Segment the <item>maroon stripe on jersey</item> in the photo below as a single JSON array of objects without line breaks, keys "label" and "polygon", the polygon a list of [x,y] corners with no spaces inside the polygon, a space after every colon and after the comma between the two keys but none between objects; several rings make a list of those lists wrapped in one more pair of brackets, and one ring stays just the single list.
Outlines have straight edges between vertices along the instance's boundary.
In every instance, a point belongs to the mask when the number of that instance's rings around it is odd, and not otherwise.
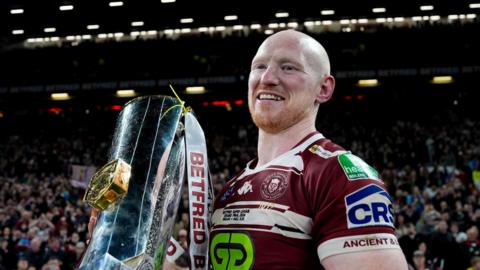
[{"label": "maroon stripe on jersey", "polygon": [[235,228],[243,228],[258,229],[272,230],[273,226],[263,225],[243,224],[230,224],[226,225],[217,225],[213,226],[213,229],[226,228],[230,228],[234,227]]},{"label": "maroon stripe on jersey", "polygon": [[300,175],[303,173],[299,170],[293,167],[289,167],[277,165],[272,165],[270,166],[269,166],[262,171],[265,171],[271,169],[277,169],[281,170],[292,171],[297,174]]},{"label": "maroon stripe on jersey", "polygon": [[254,209],[263,209],[274,210],[283,213],[287,210],[285,209],[275,207],[271,207],[264,205],[258,205],[251,204],[253,205],[238,205],[228,206],[223,209],[237,209],[241,208]]}]

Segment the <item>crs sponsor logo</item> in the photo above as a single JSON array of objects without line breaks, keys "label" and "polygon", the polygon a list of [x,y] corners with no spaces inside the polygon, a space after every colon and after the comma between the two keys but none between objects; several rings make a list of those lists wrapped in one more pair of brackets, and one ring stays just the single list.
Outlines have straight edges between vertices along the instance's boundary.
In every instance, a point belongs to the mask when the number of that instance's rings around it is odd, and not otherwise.
[{"label": "crs sponsor logo", "polygon": [[390,195],[381,187],[375,184],[371,184],[363,188],[347,195],[345,199],[346,212],[347,216],[348,228],[354,228],[372,226],[383,226],[394,227],[393,209]]}]

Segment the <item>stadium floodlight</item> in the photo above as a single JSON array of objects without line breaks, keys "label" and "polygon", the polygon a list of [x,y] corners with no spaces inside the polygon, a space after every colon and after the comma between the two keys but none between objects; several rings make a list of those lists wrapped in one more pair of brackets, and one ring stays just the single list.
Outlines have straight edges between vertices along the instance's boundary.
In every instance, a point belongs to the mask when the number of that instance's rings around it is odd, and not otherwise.
[{"label": "stadium floodlight", "polygon": [[453,82],[453,80],[452,76],[434,76],[431,82],[434,84],[448,84]]},{"label": "stadium floodlight", "polygon": [[64,92],[65,93],[52,93],[50,97],[51,97],[52,100],[69,100],[71,98],[69,94]]},{"label": "stadium floodlight", "polygon": [[388,20],[385,18],[376,18],[376,22],[380,23],[384,23]]},{"label": "stadium floodlight", "polygon": [[373,8],[372,11],[374,13],[382,13],[386,12],[386,8],[380,7],[376,7],[378,8]]},{"label": "stadium floodlight", "polygon": [[227,28],[224,26],[216,26],[215,29],[215,31],[223,31]]},{"label": "stadium floodlight", "polygon": [[66,11],[73,10],[74,8],[74,6],[72,5],[63,5],[59,7],[59,10],[62,11]]},{"label": "stadium floodlight", "polygon": [[275,14],[275,17],[280,18],[282,18],[289,17],[289,13],[285,12],[279,12]]},{"label": "stadium floodlight", "polygon": [[477,15],[475,14],[467,14],[466,17],[468,19],[475,19]]},{"label": "stadium floodlight", "polygon": [[291,22],[287,23],[287,26],[290,28],[297,28],[298,27],[298,23],[296,22]]},{"label": "stadium floodlight", "polygon": [[16,30],[12,30],[12,34],[15,35],[19,35],[24,34],[24,30],[22,29],[14,29]]},{"label": "stadium floodlight", "polygon": [[260,29],[261,27],[261,25],[259,24],[253,24],[249,27],[252,29]]},{"label": "stadium floodlight", "polygon": [[335,11],[333,10],[322,10],[321,13],[321,15],[331,15],[335,14]]},{"label": "stadium floodlight", "polygon": [[396,22],[403,22],[405,20],[404,17],[395,17],[394,20]]},{"label": "stadium floodlight", "polygon": [[480,3],[473,3],[469,4],[469,6],[471,9],[480,8]]},{"label": "stadium floodlight", "polygon": [[181,33],[190,33],[192,31],[191,28],[182,28],[181,31]]},{"label": "stadium floodlight", "polygon": [[199,27],[198,30],[200,32],[207,32],[208,31],[208,27]]},{"label": "stadium floodlight", "polygon": [[242,25],[234,25],[233,28],[233,30],[241,30],[245,27]]},{"label": "stadium floodlight", "polygon": [[161,3],[173,3],[177,0],[161,0]]},{"label": "stadium floodlight", "polygon": [[332,25],[333,22],[330,20],[325,20],[320,23],[323,25]]},{"label": "stadium floodlight", "polygon": [[119,97],[132,97],[136,96],[136,94],[135,90],[131,89],[127,89],[123,90],[120,90],[116,91],[116,96]]},{"label": "stadium floodlight", "polygon": [[434,16],[430,16],[430,20],[433,21],[437,21],[441,19],[442,18],[438,15],[432,15]]},{"label": "stadium floodlight", "polygon": [[350,20],[348,19],[342,19],[341,21],[340,19],[340,24],[345,25],[346,24],[350,24]]},{"label": "stadium floodlight", "polygon": [[365,18],[361,18],[363,19],[360,19],[359,18],[358,23],[363,24],[365,24],[369,22],[369,20]]},{"label": "stadium floodlight", "polygon": [[269,29],[270,28],[274,28],[274,29],[279,27],[278,23],[272,23],[268,24]]},{"label": "stadium floodlight", "polygon": [[238,16],[236,15],[226,15],[228,16],[224,16],[224,20],[228,21],[237,20],[238,18]]},{"label": "stadium floodlight", "polygon": [[186,87],[186,93],[189,94],[202,94],[206,92],[205,87],[203,86],[188,86],[190,87]]},{"label": "stadium floodlight", "polygon": [[144,22],[142,21],[135,21],[131,23],[131,26],[138,27],[139,26],[143,26],[144,24]]},{"label": "stadium floodlight", "polygon": [[60,40],[60,37],[56,36],[53,37],[52,38],[51,36],[50,41],[55,42]]},{"label": "stadium floodlight", "polygon": [[423,11],[429,11],[434,9],[434,6],[432,5],[422,5],[421,7],[420,5],[420,10]]},{"label": "stadium floodlight", "polygon": [[57,31],[56,30],[56,28],[52,27],[47,27],[49,28],[44,28],[44,32],[49,33]]},{"label": "stadium floodlight", "polygon": [[362,79],[358,81],[357,85],[360,87],[373,87],[378,86],[379,83],[377,79]]},{"label": "stadium floodlight", "polygon": [[116,7],[123,6],[124,3],[121,1],[116,1],[112,2],[109,2],[109,6],[112,7]]},{"label": "stadium floodlight", "polygon": [[99,29],[99,25],[95,24],[93,25],[87,25],[87,29],[90,30],[92,30]]},{"label": "stadium floodlight", "polygon": [[269,35],[273,34],[274,31],[270,29],[268,29],[263,32],[267,35]]},{"label": "stadium floodlight", "polygon": [[192,23],[194,21],[193,18],[182,18],[181,20],[180,18],[180,23],[186,24],[187,23]]},{"label": "stadium floodlight", "polygon": [[23,14],[24,12],[24,10],[22,9],[14,9],[10,10],[10,13],[13,14]]}]

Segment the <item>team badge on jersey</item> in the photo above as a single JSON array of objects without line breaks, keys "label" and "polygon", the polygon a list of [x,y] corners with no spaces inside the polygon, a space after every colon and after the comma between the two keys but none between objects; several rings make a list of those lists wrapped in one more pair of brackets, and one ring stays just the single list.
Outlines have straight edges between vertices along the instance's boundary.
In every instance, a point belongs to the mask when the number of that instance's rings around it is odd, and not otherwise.
[{"label": "team badge on jersey", "polygon": [[385,226],[394,227],[393,209],[390,195],[381,187],[375,184],[371,184],[347,195],[345,199],[346,212],[347,216],[348,228],[354,228],[372,226]]},{"label": "team badge on jersey", "polygon": [[349,180],[370,179],[381,181],[378,172],[372,167],[366,163],[358,157],[350,153],[346,153],[338,156],[338,160],[345,174]]},{"label": "team badge on jersey", "polygon": [[266,200],[274,200],[284,195],[288,187],[288,183],[286,179],[286,176],[282,174],[277,172],[267,177],[263,182],[261,186],[261,196]]}]

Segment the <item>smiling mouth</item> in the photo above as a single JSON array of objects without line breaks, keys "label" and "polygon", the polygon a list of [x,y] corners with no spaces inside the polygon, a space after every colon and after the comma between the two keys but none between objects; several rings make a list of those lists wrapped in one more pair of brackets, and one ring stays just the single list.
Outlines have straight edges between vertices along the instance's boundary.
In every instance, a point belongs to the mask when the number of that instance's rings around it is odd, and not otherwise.
[{"label": "smiling mouth", "polygon": [[258,101],[259,100],[267,100],[280,101],[285,100],[285,98],[272,94],[262,93],[257,96]]}]

